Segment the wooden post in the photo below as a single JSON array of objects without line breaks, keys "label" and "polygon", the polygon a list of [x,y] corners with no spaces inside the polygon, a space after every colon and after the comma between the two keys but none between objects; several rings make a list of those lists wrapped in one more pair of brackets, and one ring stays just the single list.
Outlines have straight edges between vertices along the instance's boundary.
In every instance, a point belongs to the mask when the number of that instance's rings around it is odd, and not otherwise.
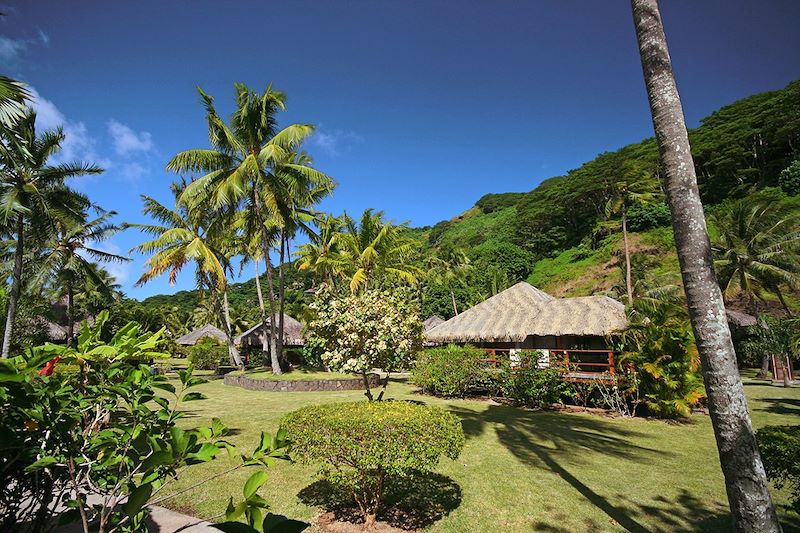
[{"label": "wooden post", "polygon": [[615,375],[615,371],[614,356],[613,351],[608,350],[608,354],[609,372],[612,376]]}]

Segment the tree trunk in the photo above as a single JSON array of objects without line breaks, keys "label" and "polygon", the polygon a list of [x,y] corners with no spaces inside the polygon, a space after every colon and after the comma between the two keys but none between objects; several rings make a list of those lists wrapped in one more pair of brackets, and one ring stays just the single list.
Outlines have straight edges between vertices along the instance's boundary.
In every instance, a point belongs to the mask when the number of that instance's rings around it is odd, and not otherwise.
[{"label": "tree trunk", "polygon": [[[256,288],[259,305],[260,315],[262,323],[262,327],[266,332],[266,329],[263,325],[267,323],[267,314],[260,282],[260,277],[258,265],[259,260],[257,258],[254,260],[255,270],[255,278]],[[268,340],[265,334],[262,334],[261,338],[262,344],[262,363],[265,367],[270,364],[269,357],[269,349]]]},{"label": "tree trunk", "polygon": [[626,287],[628,302],[629,305],[633,303],[632,273],[631,272],[631,261],[628,237],[626,207],[624,200],[623,199],[622,208],[622,218],[623,240],[626,269]]},{"label": "tree trunk", "polygon": [[288,236],[284,229],[281,232],[281,239],[279,265],[279,305],[278,328],[277,342],[279,357],[284,358],[284,336],[285,322],[284,318],[285,302],[285,281],[284,277],[285,255],[288,248]]},{"label": "tree trunk", "polygon": [[642,64],[669,204],[673,219],[673,228],[690,318],[701,360],[711,419],[716,439],[735,531],[750,532],[777,532],[781,530],[769,491],[764,468],[756,444],[742,384],[738,371],[721,292],[714,273],[711,249],[681,104],[675,82],[657,0],[631,0],[632,9]]},{"label": "tree trunk", "polygon": [[67,346],[71,347],[75,347],[74,338],[74,289],[71,281],[67,280],[66,284],[67,294],[67,307],[66,311],[67,325]]},{"label": "tree trunk", "polygon": [[761,368],[757,376],[759,378],[766,379],[770,377],[770,365],[771,367],[770,359],[770,355],[764,355],[762,359],[762,363]]},{"label": "tree trunk", "polygon": [[458,316],[458,311],[455,298],[454,295],[454,291],[453,293],[452,288],[450,291],[452,303],[455,315],[456,316]]},{"label": "tree trunk", "polygon": [[270,247],[265,228],[261,219],[261,203],[258,194],[254,193],[253,198],[256,209],[260,225],[262,250],[264,256],[268,285],[268,289],[269,309],[270,315],[268,324],[262,320],[262,335],[266,335],[268,326],[269,330],[269,345],[272,370],[274,374],[282,374],[279,361],[282,354],[278,353],[278,347],[276,343],[276,332],[275,317],[276,313],[275,304],[275,296],[272,271],[272,267],[270,257]]},{"label": "tree trunk", "polygon": [[233,333],[231,325],[227,289],[223,290],[223,322],[225,329],[226,339],[228,346],[229,357],[231,364],[241,370],[243,370],[244,366],[234,342]]},{"label": "tree trunk", "polygon": [[781,290],[776,285],[772,290],[778,297],[781,304],[786,312],[790,317],[794,317],[793,313],[787,304]]},{"label": "tree trunk", "polygon": [[7,315],[2,348],[1,356],[5,358],[9,357],[12,333],[17,311],[17,306],[21,292],[21,288],[23,269],[24,243],[24,219],[21,214],[17,216],[17,240],[15,248],[14,261],[11,289],[8,300]]}]

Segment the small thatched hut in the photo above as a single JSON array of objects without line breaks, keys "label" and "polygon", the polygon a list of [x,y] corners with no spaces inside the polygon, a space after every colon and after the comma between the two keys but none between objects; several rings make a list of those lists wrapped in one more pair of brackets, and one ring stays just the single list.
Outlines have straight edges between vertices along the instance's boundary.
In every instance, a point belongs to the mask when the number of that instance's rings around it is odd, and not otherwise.
[{"label": "small thatched hut", "polygon": [[204,337],[210,337],[215,339],[222,343],[226,343],[226,335],[222,330],[211,324],[207,324],[175,339],[176,344],[184,346],[194,346],[198,341]]},{"label": "small thatched hut", "polygon": [[572,364],[576,364],[581,372],[603,372],[614,368],[614,352],[606,345],[606,336],[627,328],[627,320],[623,304],[605,296],[593,296],[570,298],[556,298],[522,281],[425,333],[427,342],[438,344],[472,344],[486,349],[492,357],[501,354],[510,354],[523,350],[541,350],[547,354],[563,357]]},{"label": "small thatched hut", "polygon": [[[301,323],[289,315],[284,314],[284,347],[299,347],[305,344],[302,332],[303,327]],[[268,338],[270,333],[268,320],[266,332],[264,331],[263,324],[259,323],[235,338],[234,342],[238,345],[244,348],[254,346],[262,346],[264,338]],[[276,320],[276,329],[278,325]]]},{"label": "small thatched hut", "polygon": [[445,322],[445,320],[440,317],[436,315],[432,315],[426,319],[423,323],[423,331],[426,332]]}]

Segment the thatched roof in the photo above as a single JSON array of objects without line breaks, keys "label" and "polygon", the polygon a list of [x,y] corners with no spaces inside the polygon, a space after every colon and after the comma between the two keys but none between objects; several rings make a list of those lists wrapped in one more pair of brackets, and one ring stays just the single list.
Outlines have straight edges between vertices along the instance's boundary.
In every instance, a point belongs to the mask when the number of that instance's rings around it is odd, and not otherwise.
[{"label": "thatched roof", "polygon": [[528,336],[559,336],[571,335],[603,336],[623,329],[628,325],[623,304],[605,296],[594,296],[557,299],[525,282],[521,282],[494,296],[427,332],[426,341],[438,343],[455,342],[523,342]]},{"label": "thatched roof", "polygon": [[60,341],[65,341],[67,337],[67,333],[66,328],[52,321],[46,321],[48,339],[55,342]]},{"label": "thatched roof", "polygon": [[[284,314],[284,345],[291,346],[300,346],[304,345],[304,339],[302,333],[303,326],[300,322],[287,314]],[[235,344],[250,345],[262,344],[262,338],[263,324],[259,323],[235,338],[234,340]],[[266,337],[268,338],[269,334],[269,320],[267,323]],[[278,324],[276,320],[276,329]]]},{"label": "thatched roof", "polygon": [[445,320],[438,316],[434,315],[427,318],[423,323],[423,330],[426,332],[441,324],[445,322]]},{"label": "thatched roof", "polygon": [[756,325],[758,321],[756,317],[744,312],[731,309],[726,309],[726,313],[728,322],[733,325],[739,327],[745,327],[752,326]]},{"label": "thatched roof", "polygon": [[195,345],[198,341],[204,337],[211,337],[223,343],[226,342],[226,336],[224,332],[212,324],[207,324],[175,339],[175,342],[180,345],[189,346]]}]

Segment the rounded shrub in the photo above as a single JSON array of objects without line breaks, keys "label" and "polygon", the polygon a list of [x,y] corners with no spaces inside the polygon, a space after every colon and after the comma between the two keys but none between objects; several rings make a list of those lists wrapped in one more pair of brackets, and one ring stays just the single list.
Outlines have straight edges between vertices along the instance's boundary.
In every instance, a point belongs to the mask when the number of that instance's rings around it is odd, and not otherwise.
[{"label": "rounded shrub", "polygon": [[486,368],[484,362],[487,356],[486,351],[470,346],[449,345],[445,347],[428,349],[418,355],[412,373],[412,381],[426,393],[446,397],[461,397],[480,391],[494,393],[497,389],[495,377],[499,373],[495,370]]},{"label": "rounded shrub", "polygon": [[195,369],[206,370],[214,370],[220,365],[228,364],[228,350],[215,339],[211,337],[203,337],[190,349],[188,358],[192,363]]},{"label": "rounded shrub", "polygon": [[541,352],[524,352],[519,355],[519,365],[514,368],[508,366],[503,369],[504,376],[503,391],[504,395],[520,405],[537,408],[561,402],[570,395],[571,387],[563,378],[563,366],[551,363],[549,367],[538,367],[538,361],[541,356]]},{"label": "rounded shrub", "polygon": [[320,475],[331,483],[351,493],[367,525],[372,524],[380,510],[385,487],[394,479],[410,477],[420,472],[429,472],[435,467],[442,455],[453,459],[457,458],[464,444],[464,435],[460,419],[441,408],[402,401],[381,401],[326,404],[302,408],[285,416],[281,425],[292,445],[293,454],[300,462],[321,464]]}]

